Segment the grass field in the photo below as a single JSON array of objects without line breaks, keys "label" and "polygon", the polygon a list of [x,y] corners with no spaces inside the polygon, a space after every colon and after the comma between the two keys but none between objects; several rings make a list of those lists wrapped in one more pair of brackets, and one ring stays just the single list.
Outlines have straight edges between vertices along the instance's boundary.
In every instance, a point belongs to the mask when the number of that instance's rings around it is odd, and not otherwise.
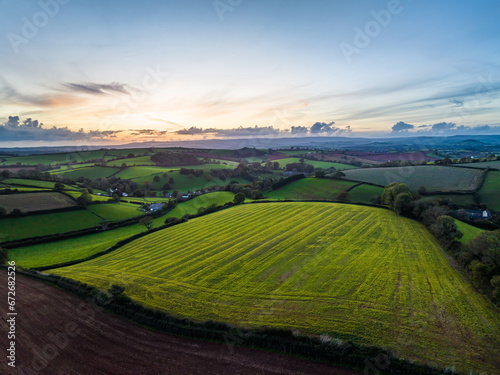
[{"label": "grass field", "polygon": [[382,209],[339,204],[295,203],[249,204],[214,213],[152,234],[130,243],[112,253],[78,265],[57,269],[51,272],[107,289],[112,284],[123,285],[130,297],[146,305],[162,309],[176,315],[201,320],[224,321],[238,325],[294,328],[304,333],[324,334],[390,348],[403,357],[465,370],[493,372],[500,368],[500,313],[452,267],[434,239],[423,225]]},{"label": "grass field", "polygon": [[346,190],[350,187],[355,185],[356,183],[345,181],[326,179],[306,178],[291,183],[271,192],[265,194],[265,198],[275,200],[281,199],[304,200],[334,200],[336,195],[340,192]]},{"label": "grass field", "polygon": [[480,197],[481,202],[486,203],[489,209],[496,211],[500,211],[500,172],[496,171],[491,171],[487,173],[486,178],[481,188],[478,193]]},{"label": "grass field", "polygon": [[103,220],[98,217],[89,211],[85,210],[36,215],[16,218],[4,218],[0,219],[0,242],[32,237],[68,232],[96,226]]},{"label": "grass field", "polygon": [[455,220],[455,222],[459,231],[463,233],[463,237],[459,239],[461,243],[466,243],[475,238],[479,235],[485,231],[485,230],[475,227],[459,220]]},{"label": "grass field", "polygon": [[369,203],[371,198],[375,196],[381,196],[383,192],[383,188],[378,187],[370,185],[363,184],[357,186],[349,191],[351,198],[351,202],[358,202]]},{"label": "grass field", "polygon": [[491,168],[500,169],[500,161],[488,161],[486,162],[480,162],[470,163],[456,164],[459,165],[474,168]]},{"label": "grass field", "polygon": [[128,166],[141,165],[155,165],[155,163],[151,161],[150,156],[142,156],[140,157],[128,158],[116,160],[111,161],[107,163],[108,166],[112,166],[119,167],[124,163]]},{"label": "grass field", "polygon": [[71,170],[58,173],[56,174],[64,178],[74,178],[83,177],[91,179],[101,178],[104,177],[108,177],[119,170],[118,168],[108,167],[86,167],[82,168],[72,169]]},{"label": "grass field", "polygon": [[[93,194],[91,195],[93,203],[94,202],[99,201],[108,201],[112,198],[110,197],[104,196],[100,196]],[[82,193],[79,191],[65,191],[65,193],[75,198],[76,198],[80,197]]]},{"label": "grass field", "polygon": [[44,210],[51,210],[72,207],[76,206],[76,202],[63,194],[55,192],[46,192],[41,193],[30,193],[16,194],[0,195],[0,207],[4,208],[8,211],[18,208],[23,212],[32,212]]},{"label": "grass field", "polygon": [[173,217],[180,218],[187,214],[193,215],[197,213],[199,208],[203,207],[207,207],[213,204],[219,205],[223,205],[228,202],[232,202],[234,198],[234,194],[230,192],[215,192],[202,195],[177,205],[174,209],[167,214],[167,217]]},{"label": "grass field", "polygon": [[464,195],[437,195],[425,196],[424,199],[429,199],[433,200],[438,201],[441,199],[445,199],[450,201],[455,205],[460,207],[464,207],[468,205],[469,204],[474,203],[474,199],[472,194],[468,194]]},{"label": "grass field", "polygon": [[[357,167],[345,164],[331,162],[327,162],[310,160],[305,160],[304,163],[312,165],[316,168],[322,168],[327,169],[333,167],[338,170],[356,169]],[[296,163],[300,163],[300,158],[287,158],[283,159],[272,161],[274,162],[278,162],[281,168],[285,168],[287,164]]]},{"label": "grass field", "polygon": [[[4,184],[10,184],[12,188],[16,188],[15,184],[16,185],[19,185],[35,187],[53,189],[55,185],[55,181],[48,181],[36,180],[24,179],[11,178],[2,180],[3,185]],[[73,187],[68,185],[64,185],[65,190],[66,189],[77,189]]]},{"label": "grass field", "polygon": [[143,215],[145,213],[140,210],[140,206],[136,204],[128,203],[114,203],[98,204],[92,205],[87,207],[90,211],[103,218],[110,221],[114,221],[123,220],[137,216]]},{"label": "grass field", "polygon": [[406,183],[410,188],[415,191],[421,186],[425,186],[428,192],[437,191],[471,191],[475,189],[481,181],[482,171],[478,170],[440,166],[415,166],[411,167],[379,168],[356,169],[345,171],[345,178],[362,182],[368,182],[384,186],[394,182]]}]

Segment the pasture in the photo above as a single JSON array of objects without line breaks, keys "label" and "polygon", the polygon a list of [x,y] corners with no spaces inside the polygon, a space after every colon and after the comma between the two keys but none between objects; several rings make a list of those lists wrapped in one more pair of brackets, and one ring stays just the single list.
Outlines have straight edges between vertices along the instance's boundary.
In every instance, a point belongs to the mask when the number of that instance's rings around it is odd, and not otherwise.
[{"label": "pasture", "polygon": [[383,192],[383,188],[371,185],[362,184],[355,187],[348,191],[350,195],[352,202],[357,202],[370,203],[371,198],[376,196],[380,197]]},{"label": "pasture", "polygon": [[458,164],[456,165],[464,166],[472,168],[487,168],[500,169],[500,161],[498,160],[496,161],[488,161],[480,162],[466,163]]},{"label": "pasture", "polygon": [[151,161],[150,156],[142,156],[138,157],[121,159],[110,161],[106,164],[109,166],[121,167],[122,164],[125,164],[127,166],[142,165],[155,165],[155,163]]},{"label": "pasture", "polygon": [[294,182],[293,182],[278,189],[265,194],[265,199],[276,200],[282,200],[286,199],[297,200],[335,200],[335,196],[340,192],[345,191],[356,184],[352,182],[338,180],[309,178],[305,178]]},{"label": "pasture", "polygon": [[[311,160],[304,160],[304,163],[307,164],[313,165],[314,168],[320,168],[327,169],[333,167],[337,170],[357,169],[357,167],[345,164],[338,163],[332,162],[321,161]],[[300,163],[300,158],[283,158],[285,159],[273,160],[273,162],[278,162],[281,168],[285,168],[287,164],[296,163]]]},{"label": "pasture", "polygon": [[56,173],[59,176],[66,178],[74,178],[83,177],[91,179],[101,178],[104,177],[108,177],[113,174],[119,171],[119,168],[107,167],[85,167],[81,168],[78,168],[60,172]]},{"label": "pasture", "polygon": [[500,313],[452,267],[434,239],[423,225],[383,209],[340,204],[292,202],[241,205],[192,220],[138,239],[109,254],[81,264],[53,270],[57,274],[106,289],[112,284],[123,285],[130,297],[146,305],[164,310],[175,315],[203,321],[212,320],[243,326],[282,327],[390,348],[399,356],[442,366],[454,366],[461,371],[471,370],[492,373],[500,368]]},{"label": "pasture", "polygon": [[377,184],[384,186],[394,182],[404,183],[409,186],[411,190],[416,191],[420,186],[424,186],[428,192],[438,191],[443,192],[467,192],[472,191],[478,187],[482,180],[484,172],[480,170],[441,166],[411,166],[409,167],[375,168],[359,169],[355,169],[344,171],[346,179]]},{"label": "pasture", "polygon": [[55,192],[43,192],[41,193],[28,193],[16,194],[0,195],[0,207],[4,208],[8,211],[18,208],[23,212],[32,212],[46,210],[52,210],[77,206],[76,202],[63,194]]},{"label": "pasture", "polygon": [[119,202],[121,203],[113,203],[97,204],[86,207],[90,211],[106,220],[112,221],[116,221],[123,220],[138,216],[145,214],[146,213],[140,210],[140,205],[136,204]]},{"label": "pasture", "polygon": [[482,233],[486,231],[485,230],[475,227],[459,220],[455,220],[458,230],[464,235],[460,238],[460,242],[465,243],[466,243],[475,238]]},{"label": "pasture", "polygon": [[12,218],[0,218],[0,242],[47,235],[62,233],[98,226],[103,220],[87,210],[80,210],[76,211],[62,212]]},{"label": "pasture", "polygon": [[234,196],[232,192],[217,192],[205,194],[197,197],[190,200],[177,205],[177,206],[166,215],[166,217],[172,217],[181,218],[187,214],[193,215],[197,213],[199,209],[203,207],[205,208],[213,204],[219,205],[223,205],[228,202],[233,202]]},{"label": "pasture", "polygon": [[[1,180],[3,184],[12,185],[12,188],[16,188],[17,185],[22,186],[26,186],[38,188],[54,189],[55,185],[54,181],[32,180],[28,179],[8,178],[8,179]],[[74,187],[66,185],[64,185],[65,190],[66,189],[75,189]]]},{"label": "pasture", "polygon": [[478,193],[481,201],[487,205],[489,209],[496,211],[500,211],[500,172],[496,171],[489,171],[486,176],[485,180],[481,188]]}]

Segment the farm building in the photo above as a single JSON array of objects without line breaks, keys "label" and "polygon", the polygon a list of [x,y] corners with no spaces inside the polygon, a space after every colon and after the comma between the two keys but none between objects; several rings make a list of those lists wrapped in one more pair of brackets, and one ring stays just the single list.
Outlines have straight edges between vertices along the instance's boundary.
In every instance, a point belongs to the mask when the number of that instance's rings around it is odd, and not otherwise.
[{"label": "farm building", "polygon": [[488,219],[492,216],[490,211],[488,210],[473,210],[467,209],[469,210],[465,210],[469,215],[469,219],[474,220],[479,220]]},{"label": "farm building", "polygon": [[160,209],[164,206],[164,203],[154,203],[149,206],[149,211],[152,212],[156,211]]}]

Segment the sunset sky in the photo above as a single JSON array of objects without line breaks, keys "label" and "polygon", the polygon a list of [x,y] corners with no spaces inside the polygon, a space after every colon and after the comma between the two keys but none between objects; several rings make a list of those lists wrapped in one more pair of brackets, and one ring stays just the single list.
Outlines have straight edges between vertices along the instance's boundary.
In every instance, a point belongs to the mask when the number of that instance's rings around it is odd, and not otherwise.
[{"label": "sunset sky", "polygon": [[500,25],[498,21],[499,1],[403,0],[399,1],[279,0],[191,0],[160,1],[42,0],[0,0],[1,11],[0,20],[0,124],[6,124],[10,115],[44,122],[44,128],[67,126],[71,131],[124,131],[116,134],[117,140],[129,139],[131,130],[147,129],[172,132],[188,127],[219,128],[270,126],[281,129],[297,126],[310,126],[316,122],[335,122],[337,127],[350,126],[354,133],[372,135],[378,132],[389,132],[394,124],[401,121],[418,126],[446,122],[467,126],[500,125]]}]

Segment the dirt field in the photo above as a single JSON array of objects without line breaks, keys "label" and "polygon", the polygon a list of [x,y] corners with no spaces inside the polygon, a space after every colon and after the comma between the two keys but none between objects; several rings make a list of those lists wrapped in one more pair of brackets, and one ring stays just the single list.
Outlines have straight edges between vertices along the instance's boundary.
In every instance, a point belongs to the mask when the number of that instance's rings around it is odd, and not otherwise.
[{"label": "dirt field", "polygon": [[[0,362],[0,374],[109,375],[224,374],[230,375],[239,374],[293,374],[350,375],[363,373],[350,370],[340,369],[324,364],[273,353],[246,348],[234,347],[232,351],[227,345],[182,338],[153,332],[116,317],[89,304],[73,295],[38,281],[16,275],[16,368],[12,369],[6,365],[4,353]],[[0,303],[0,352],[7,353],[6,341],[8,326],[6,321],[7,303]],[[0,270],[0,299],[7,302],[7,276],[5,270]]]},{"label": "dirt field", "polygon": [[8,211],[18,208],[23,212],[32,212],[36,211],[57,209],[77,206],[76,202],[69,198],[63,194],[54,192],[48,192],[46,193],[34,193],[12,194],[0,195],[0,207],[4,208]]}]

